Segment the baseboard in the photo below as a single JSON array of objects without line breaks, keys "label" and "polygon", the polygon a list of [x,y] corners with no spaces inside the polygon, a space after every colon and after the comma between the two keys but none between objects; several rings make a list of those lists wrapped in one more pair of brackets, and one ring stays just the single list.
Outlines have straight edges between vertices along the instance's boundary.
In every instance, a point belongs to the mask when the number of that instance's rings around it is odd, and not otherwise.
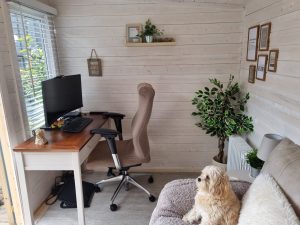
[{"label": "baseboard", "polygon": [[35,211],[33,217],[36,225],[40,220],[46,213],[49,207],[50,206],[44,203],[42,203]]},{"label": "baseboard", "polygon": [[[183,167],[169,167],[165,168],[157,167],[146,167],[140,166],[142,167],[135,167],[130,169],[130,172],[134,172],[153,173],[200,173],[200,172],[203,168],[198,167],[200,168],[191,167],[187,168]],[[107,172],[107,168],[105,167],[93,172]],[[90,170],[89,172],[91,172]]]}]

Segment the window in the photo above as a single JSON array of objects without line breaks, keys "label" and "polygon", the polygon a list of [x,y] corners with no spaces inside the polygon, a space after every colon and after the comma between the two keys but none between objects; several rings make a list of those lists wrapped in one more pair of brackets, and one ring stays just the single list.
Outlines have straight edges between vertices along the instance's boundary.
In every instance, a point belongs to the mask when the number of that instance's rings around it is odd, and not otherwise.
[{"label": "window", "polygon": [[52,16],[44,13],[15,4],[10,4],[10,13],[14,38],[20,71],[20,79],[25,106],[27,116],[28,128],[30,131],[40,127],[45,124],[41,84],[40,82],[57,75],[57,61],[55,44],[54,31]]}]

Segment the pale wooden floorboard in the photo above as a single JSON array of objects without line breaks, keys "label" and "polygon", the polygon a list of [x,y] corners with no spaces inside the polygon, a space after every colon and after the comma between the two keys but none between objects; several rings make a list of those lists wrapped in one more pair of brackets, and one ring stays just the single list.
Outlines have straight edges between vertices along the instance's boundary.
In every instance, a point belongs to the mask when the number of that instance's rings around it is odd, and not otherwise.
[{"label": "pale wooden floorboard", "polygon": [[[86,209],[85,213],[86,217],[86,225],[120,225],[118,224],[126,225],[148,225],[152,212],[156,205],[156,203],[149,202],[148,197],[140,190],[131,186],[129,191],[122,190],[115,202],[117,204],[121,206],[117,212],[111,212],[109,208],[110,203],[110,199],[117,185],[118,184],[112,184],[103,186],[101,193],[96,193],[94,196],[91,207]],[[61,209],[59,206],[59,201],[55,205],[51,206],[43,218],[39,221],[38,225],[57,225],[61,224],[68,225],[73,225],[77,224],[77,215],[75,209]],[[158,197],[161,190],[167,182],[177,179],[186,178],[196,178],[198,174],[194,173],[155,173],[153,175],[155,180],[153,184],[147,184],[147,177],[138,177],[135,179],[139,182],[157,197]],[[105,174],[101,173],[87,173],[83,175],[85,181],[94,182],[106,178]]]}]

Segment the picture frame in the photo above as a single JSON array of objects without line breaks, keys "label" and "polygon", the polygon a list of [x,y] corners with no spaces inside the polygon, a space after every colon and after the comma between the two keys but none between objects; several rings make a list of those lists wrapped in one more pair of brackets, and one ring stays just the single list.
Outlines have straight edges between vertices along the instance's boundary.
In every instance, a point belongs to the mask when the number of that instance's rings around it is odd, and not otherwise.
[{"label": "picture frame", "polygon": [[259,80],[265,81],[266,79],[267,65],[268,59],[268,55],[258,55],[257,65],[256,72],[256,79]]},{"label": "picture frame", "polygon": [[279,54],[279,50],[277,49],[272,49],[274,50],[270,50],[269,55],[268,71],[272,72],[276,72],[277,70],[277,65]]},{"label": "picture frame", "polygon": [[251,83],[255,83],[256,68],[256,65],[250,65],[249,68],[248,82]]},{"label": "picture frame", "polygon": [[126,42],[129,43],[138,43],[142,42],[142,40],[141,38],[137,36],[142,30],[142,24],[138,23],[136,24],[126,24]]},{"label": "picture frame", "polygon": [[260,33],[259,50],[262,51],[267,51],[269,50],[270,40],[271,26],[271,22],[263,24],[260,27]]},{"label": "picture frame", "polygon": [[249,61],[255,61],[257,60],[258,44],[260,26],[258,25],[254,26],[253,26],[248,29],[248,34],[247,49],[247,53],[246,60]]},{"label": "picture frame", "polygon": [[98,56],[95,49],[92,49],[90,58],[87,59],[88,68],[89,76],[102,76],[102,65],[101,60]]}]

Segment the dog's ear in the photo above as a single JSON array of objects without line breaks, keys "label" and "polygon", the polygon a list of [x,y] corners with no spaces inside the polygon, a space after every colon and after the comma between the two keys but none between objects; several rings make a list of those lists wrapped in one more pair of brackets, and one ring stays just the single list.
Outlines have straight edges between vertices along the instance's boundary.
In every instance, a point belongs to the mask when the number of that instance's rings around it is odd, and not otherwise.
[{"label": "dog's ear", "polygon": [[229,186],[229,181],[228,177],[225,172],[222,172],[222,173],[210,180],[209,191],[211,193],[217,198],[221,198],[225,196],[229,191],[230,187]]}]

